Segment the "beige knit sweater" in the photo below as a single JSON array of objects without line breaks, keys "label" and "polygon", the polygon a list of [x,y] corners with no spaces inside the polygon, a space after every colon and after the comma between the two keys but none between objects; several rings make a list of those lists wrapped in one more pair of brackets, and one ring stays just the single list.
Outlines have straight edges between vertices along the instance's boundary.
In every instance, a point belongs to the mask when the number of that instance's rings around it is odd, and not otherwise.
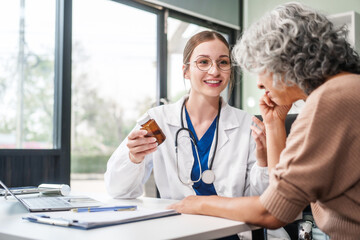
[{"label": "beige knit sweater", "polygon": [[360,239],[360,75],[350,74],[339,74],[330,79],[310,94],[303,109],[292,126],[290,134],[287,139],[286,148],[282,151],[279,163],[271,173],[269,186],[260,199],[265,208],[278,219],[285,222],[292,222],[301,211],[310,203],[316,223],[320,229],[329,235],[332,239]]}]

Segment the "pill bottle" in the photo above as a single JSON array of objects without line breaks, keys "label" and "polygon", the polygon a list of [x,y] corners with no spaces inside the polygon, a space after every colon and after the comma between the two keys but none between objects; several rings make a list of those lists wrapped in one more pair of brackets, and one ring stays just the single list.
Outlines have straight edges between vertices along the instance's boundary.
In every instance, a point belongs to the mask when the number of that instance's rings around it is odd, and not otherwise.
[{"label": "pill bottle", "polygon": [[71,190],[70,186],[65,184],[40,184],[38,187],[39,192],[43,194],[53,194],[65,196],[69,195]]},{"label": "pill bottle", "polygon": [[154,119],[151,118],[148,113],[145,113],[137,122],[141,127],[142,130],[146,130],[148,133],[145,135],[148,137],[155,137],[157,141],[158,145],[159,145],[165,141],[166,137]]}]

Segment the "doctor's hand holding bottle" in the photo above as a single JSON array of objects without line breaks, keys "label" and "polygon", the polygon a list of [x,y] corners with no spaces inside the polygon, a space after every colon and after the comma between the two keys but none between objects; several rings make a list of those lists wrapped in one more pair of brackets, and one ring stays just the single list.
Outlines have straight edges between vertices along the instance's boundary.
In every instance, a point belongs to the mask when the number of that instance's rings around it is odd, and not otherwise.
[{"label": "doctor's hand holding bottle", "polygon": [[145,130],[134,130],[128,135],[128,139],[127,146],[129,149],[129,157],[132,162],[138,164],[142,162],[144,160],[145,156],[156,151],[158,146],[157,139],[154,137],[146,137],[147,131]]},{"label": "doctor's hand holding bottle", "polygon": [[141,127],[140,130],[135,130],[129,134],[128,139],[127,146],[129,149],[129,158],[132,162],[136,164],[140,164],[145,158],[145,156],[155,151],[156,151],[158,145],[162,144],[166,139],[165,135],[155,120],[151,118],[149,114],[145,113],[137,122]]}]

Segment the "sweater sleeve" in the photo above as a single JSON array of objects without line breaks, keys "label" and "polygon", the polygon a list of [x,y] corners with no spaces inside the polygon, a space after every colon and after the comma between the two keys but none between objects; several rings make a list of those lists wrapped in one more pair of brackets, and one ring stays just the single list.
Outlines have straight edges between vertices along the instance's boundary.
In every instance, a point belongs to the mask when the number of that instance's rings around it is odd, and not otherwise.
[{"label": "sweater sleeve", "polygon": [[273,170],[270,175],[270,186],[263,194],[260,199],[264,207],[279,220],[286,222],[290,222],[294,220],[299,213],[311,202],[319,201],[326,202],[337,197],[353,186],[359,180],[356,171],[348,171],[354,168],[354,160],[357,156],[359,151],[349,151],[353,143],[352,142],[358,132],[352,130],[353,126],[353,118],[345,118],[342,116],[350,116],[357,107],[348,99],[344,99],[344,93],[337,93],[338,91],[330,87],[317,89],[309,96],[303,109],[294,123],[286,143],[286,147],[281,154],[279,163]]}]

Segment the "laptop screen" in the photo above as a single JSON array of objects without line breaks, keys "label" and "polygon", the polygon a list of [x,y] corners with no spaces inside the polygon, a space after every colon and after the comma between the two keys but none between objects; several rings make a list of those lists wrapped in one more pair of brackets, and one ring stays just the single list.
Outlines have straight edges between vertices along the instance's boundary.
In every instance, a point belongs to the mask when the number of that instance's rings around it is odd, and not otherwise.
[{"label": "laptop screen", "polygon": [[[35,212],[58,211],[62,211],[69,210],[74,208],[83,207],[91,207],[103,205],[103,203],[91,198],[82,196],[64,197],[66,196],[52,197],[44,197],[40,196],[23,198],[17,196],[0,180],[0,185],[12,196],[24,206],[31,212]],[[5,195],[6,197],[6,192]]]},{"label": "laptop screen", "polygon": [[5,195],[4,193],[5,197],[6,197],[8,193],[16,199],[21,202],[21,201],[16,195],[11,192],[13,191],[9,191],[11,190],[0,180],[0,184],[5,190]]}]

